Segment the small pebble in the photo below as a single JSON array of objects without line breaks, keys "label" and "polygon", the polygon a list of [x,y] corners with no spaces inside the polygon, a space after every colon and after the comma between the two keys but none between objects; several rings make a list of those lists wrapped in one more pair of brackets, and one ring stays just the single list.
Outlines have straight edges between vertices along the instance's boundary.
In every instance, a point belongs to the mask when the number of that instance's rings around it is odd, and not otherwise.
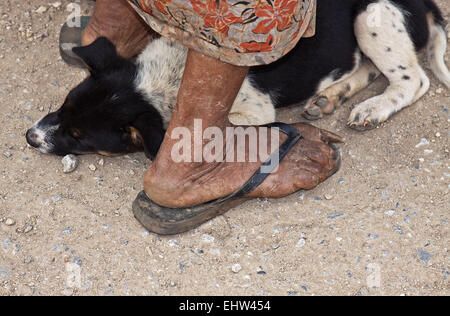
[{"label": "small pebble", "polygon": [[24,264],[29,264],[33,262],[33,260],[31,257],[29,258],[24,259]]},{"label": "small pebble", "polygon": [[170,247],[174,247],[179,245],[179,241],[174,239],[170,240],[169,239],[168,243]]},{"label": "small pebble", "polygon": [[45,13],[47,10],[48,9],[44,6],[40,6],[36,11],[36,13],[41,14]]},{"label": "small pebble", "polygon": [[429,144],[429,142],[426,138],[422,138],[421,141],[414,147],[418,148]]},{"label": "small pebble", "polygon": [[375,240],[379,238],[379,235],[375,234],[369,234],[368,237],[373,240]]},{"label": "small pebble", "polygon": [[72,227],[68,227],[64,229],[60,232],[66,234],[70,234],[72,231]]},{"label": "small pebble", "polygon": [[94,171],[98,170],[97,169],[95,165],[91,164],[88,166],[89,170]]},{"label": "small pebble", "polygon": [[449,114],[448,108],[444,107],[446,106],[441,106],[442,110],[448,114]]},{"label": "small pebble", "polygon": [[12,153],[8,151],[4,152],[3,154],[6,158],[10,158],[12,155]]},{"label": "small pebble", "polygon": [[11,226],[15,225],[15,221],[13,219],[10,218],[6,219],[5,224],[5,225],[10,226]]},{"label": "small pebble", "polygon": [[[258,274],[266,274],[266,273],[261,266],[259,266],[256,271],[257,271]],[[262,272],[264,273],[261,273]]]},{"label": "small pebble", "polygon": [[99,167],[100,166],[104,166],[104,159],[100,159],[98,162]]},{"label": "small pebble", "polygon": [[264,271],[258,271],[257,274],[260,275],[265,275],[268,274]]},{"label": "small pebble", "polygon": [[307,241],[303,238],[301,238],[298,242],[296,246],[297,248],[301,248],[305,246],[306,242]]},{"label": "small pebble", "polygon": [[333,199],[333,196],[329,194],[325,194],[325,196],[324,196],[326,200],[330,200]]},{"label": "small pebble", "polygon": [[233,269],[231,270],[235,273],[239,273],[242,269],[242,268],[240,264],[234,264],[231,269]]},{"label": "small pebble", "polygon": [[78,161],[75,155],[68,155],[63,158],[62,158],[61,162],[63,165],[63,172],[67,174],[72,172],[75,171],[78,166]]},{"label": "small pebble", "polygon": [[404,217],[404,221],[406,224],[410,224],[410,217],[411,216],[407,215]]},{"label": "small pebble", "polygon": [[432,256],[431,254],[424,250],[420,249],[418,253],[418,256],[421,262],[422,261],[426,266],[428,263],[430,259],[431,261]]},{"label": "small pebble", "polygon": [[404,233],[404,232],[399,226],[395,225],[394,226],[394,230],[400,234],[403,235]]},{"label": "small pebble", "polygon": [[203,242],[207,243],[211,243],[214,242],[215,238],[213,236],[206,234],[205,233],[202,237]]}]

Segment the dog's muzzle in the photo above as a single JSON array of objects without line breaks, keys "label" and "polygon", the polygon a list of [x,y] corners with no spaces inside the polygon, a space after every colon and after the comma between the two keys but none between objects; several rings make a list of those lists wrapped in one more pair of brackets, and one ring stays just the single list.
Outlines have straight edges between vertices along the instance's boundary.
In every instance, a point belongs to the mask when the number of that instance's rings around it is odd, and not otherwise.
[{"label": "dog's muzzle", "polygon": [[36,122],[32,128],[27,131],[26,136],[26,140],[28,144],[39,151],[43,153],[51,153],[54,147],[52,143],[53,138],[55,131],[59,129],[59,124],[55,124],[54,119],[54,115],[49,115]]},{"label": "dog's muzzle", "polygon": [[40,147],[42,143],[43,142],[39,139],[39,135],[36,133],[34,128],[31,129],[26,132],[26,139],[28,144],[33,147],[36,148]]}]

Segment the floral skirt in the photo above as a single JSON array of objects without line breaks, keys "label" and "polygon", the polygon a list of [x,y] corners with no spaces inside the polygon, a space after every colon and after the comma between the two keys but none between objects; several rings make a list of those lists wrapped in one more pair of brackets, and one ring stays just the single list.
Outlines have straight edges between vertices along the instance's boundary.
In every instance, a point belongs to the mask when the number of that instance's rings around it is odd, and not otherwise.
[{"label": "floral skirt", "polygon": [[228,63],[240,66],[251,66],[268,64],[277,60],[289,52],[297,44],[301,37],[310,37],[314,35],[315,31],[316,0],[128,0],[150,26],[154,30],[163,36],[179,42],[185,46],[222,61]]}]

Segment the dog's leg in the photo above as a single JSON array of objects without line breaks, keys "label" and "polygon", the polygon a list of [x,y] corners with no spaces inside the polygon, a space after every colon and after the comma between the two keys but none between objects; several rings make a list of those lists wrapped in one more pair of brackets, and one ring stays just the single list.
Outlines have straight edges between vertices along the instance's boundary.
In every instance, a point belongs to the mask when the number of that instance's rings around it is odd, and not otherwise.
[{"label": "dog's leg", "polygon": [[[372,62],[366,58],[363,58],[359,68],[349,77],[331,86],[320,92],[314,97],[307,102],[303,116],[309,119],[316,119],[322,117],[323,114],[331,114],[337,107],[346,102],[350,98],[365,88],[375,80],[380,75],[380,71],[376,68]],[[309,113],[319,113],[319,116],[313,116]]]},{"label": "dog's leg", "polygon": [[450,89],[450,72],[445,63],[445,55],[447,48],[447,33],[443,25],[440,25],[436,20],[435,16],[430,12],[427,17],[430,31],[430,38],[429,42],[427,46],[427,53],[430,66],[431,70],[436,76],[446,87]]},{"label": "dog's leg", "polygon": [[276,117],[276,114],[274,106],[270,96],[254,88],[247,78],[246,78],[229,114],[229,121],[235,125],[262,125],[274,122]]},{"label": "dog's leg", "polygon": [[[404,22],[404,13],[389,1],[381,0],[371,6],[378,6],[373,10],[369,8],[358,16],[355,23],[355,33],[361,50],[389,80],[390,84],[383,94],[367,100],[355,106],[350,115],[348,123],[350,127],[360,130],[370,129],[385,121],[394,114],[418,100],[429,90],[430,81],[419,64],[414,45],[409,35]],[[379,23],[374,23],[372,19],[375,11],[379,14]]]}]

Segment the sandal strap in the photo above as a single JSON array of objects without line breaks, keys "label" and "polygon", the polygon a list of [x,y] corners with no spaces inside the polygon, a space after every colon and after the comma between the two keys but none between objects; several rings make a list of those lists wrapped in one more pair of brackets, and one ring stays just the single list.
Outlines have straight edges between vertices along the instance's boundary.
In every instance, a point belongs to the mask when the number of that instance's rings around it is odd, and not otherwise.
[{"label": "sandal strap", "polygon": [[[258,186],[262,184],[269,175],[276,169],[287,154],[298,141],[303,138],[296,128],[284,123],[274,122],[261,127],[273,128],[282,132],[288,136],[288,139],[269,157],[246,183],[237,191],[216,201],[216,203],[220,203],[230,199],[243,197],[254,191]],[[272,165],[272,161],[277,160],[276,164]]]}]

